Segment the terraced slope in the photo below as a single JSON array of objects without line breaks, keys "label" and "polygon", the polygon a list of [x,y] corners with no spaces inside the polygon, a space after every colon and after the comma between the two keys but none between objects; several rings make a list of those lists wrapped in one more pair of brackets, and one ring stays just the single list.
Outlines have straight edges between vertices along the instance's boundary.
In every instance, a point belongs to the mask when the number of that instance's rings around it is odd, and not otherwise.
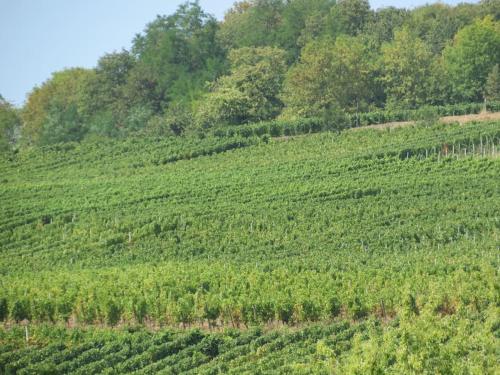
[{"label": "terraced slope", "polygon": [[[278,142],[266,139],[142,140],[76,144],[29,151],[1,164],[0,269],[0,320],[5,320],[0,339],[0,361],[13,372],[58,371],[96,373],[123,373],[140,369],[143,373],[218,372],[310,372],[366,373],[367,367],[400,373],[429,371],[447,373],[493,373],[498,352],[499,322],[498,242],[500,202],[499,121],[453,125],[319,134]],[[138,334],[106,329],[75,334],[75,327],[144,325],[148,330]],[[24,332],[14,322],[27,319],[34,325],[29,348],[20,349]],[[266,329],[239,346],[240,337],[252,334],[246,328],[258,325]],[[69,358],[55,356],[60,348],[53,345],[63,345]],[[107,343],[91,341],[104,334]],[[164,331],[164,326],[188,328]],[[231,331],[210,334],[209,329]],[[38,327],[46,321],[56,326]],[[147,333],[152,327],[160,333]]]}]

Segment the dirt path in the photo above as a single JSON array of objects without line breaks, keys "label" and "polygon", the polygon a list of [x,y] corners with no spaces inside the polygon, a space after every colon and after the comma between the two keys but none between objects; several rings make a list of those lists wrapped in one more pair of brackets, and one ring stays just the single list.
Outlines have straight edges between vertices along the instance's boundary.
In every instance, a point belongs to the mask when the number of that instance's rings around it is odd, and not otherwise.
[{"label": "dirt path", "polygon": [[[488,112],[482,112],[484,113],[466,115],[456,116],[449,116],[443,117],[439,120],[444,123],[455,123],[457,122],[461,124],[473,121],[483,121],[500,120],[500,112],[496,112],[492,113]],[[406,121],[404,122],[395,122],[380,124],[376,124],[372,125],[353,128],[350,130],[356,131],[366,129],[376,129],[383,130],[389,128],[396,128],[408,126],[412,125],[416,123],[415,121]]]}]

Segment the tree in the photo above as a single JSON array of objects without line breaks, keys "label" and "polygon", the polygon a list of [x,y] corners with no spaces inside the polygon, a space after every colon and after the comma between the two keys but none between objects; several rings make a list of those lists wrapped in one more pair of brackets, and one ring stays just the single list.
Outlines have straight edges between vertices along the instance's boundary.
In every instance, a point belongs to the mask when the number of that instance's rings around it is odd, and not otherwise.
[{"label": "tree", "polygon": [[499,64],[496,64],[488,76],[485,87],[485,98],[489,101],[500,101],[500,83],[499,68]]},{"label": "tree", "polygon": [[445,4],[438,3],[427,5],[414,9],[405,25],[414,33],[428,45],[433,54],[440,54],[444,48],[454,36],[459,29],[472,22],[474,16],[473,12],[469,12],[465,18],[459,12],[457,7],[452,7]]},{"label": "tree", "polygon": [[170,103],[186,100],[193,101],[201,97],[205,90],[205,82],[215,80],[226,69],[225,58],[225,53],[216,37],[219,26],[217,20],[203,11],[197,1],[186,3],[180,6],[174,14],[169,16],[158,16],[156,20],[147,25],[145,31],[134,39],[132,52],[138,61],[131,71],[128,80],[125,96],[130,100],[132,105],[148,106],[155,113],[162,113]]},{"label": "tree", "polygon": [[281,23],[283,10],[285,6],[283,0],[252,0],[238,2],[226,13],[217,36],[226,50],[248,47],[253,47],[276,46],[278,37],[278,30]]},{"label": "tree", "polygon": [[377,47],[380,47],[383,43],[392,41],[394,37],[394,31],[402,27],[402,26],[409,15],[409,11],[393,7],[388,7],[377,10],[369,20],[364,29],[364,33],[366,37],[372,40]]},{"label": "tree", "polygon": [[285,117],[311,117],[327,115],[329,111],[338,108],[349,111],[354,112],[362,108],[366,108],[372,99],[373,91],[373,62],[376,58],[360,37],[341,36],[334,42],[331,38],[307,44],[302,51],[299,63],[288,72],[284,90],[283,99],[286,105]]},{"label": "tree", "polygon": [[500,21],[500,0],[481,0],[479,4],[479,8],[482,15],[485,16],[491,16],[496,21]]},{"label": "tree", "polygon": [[[86,80],[93,75],[93,71],[79,68],[73,68],[54,73],[51,78],[40,86],[35,88],[28,96],[27,102],[22,111],[22,118],[23,122],[21,130],[22,138],[25,143],[32,144],[37,144],[41,142],[43,137],[44,142],[51,139],[55,141],[78,140],[85,134],[85,129],[79,129],[75,132],[74,127],[79,127],[83,126],[82,116],[83,116],[81,108],[84,102],[84,93]],[[72,136],[66,140],[65,135],[78,134],[78,138]],[[65,123],[56,124],[60,120]],[[66,125],[72,128],[73,129],[66,129]],[[55,134],[52,132],[60,132],[60,134]]]},{"label": "tree", "polygon": [[287,2],[281,13],[281,17],[277,33],[277,42],[280,48],[284,49],[287,53],[291,61],[296,61],[299,57],[301,48],[307,42],[324,33],[327,16],[336,2],[332,0],[295,0]]},{"label": "tree", "polygon": [[363,30],[365,26],[372,16],[372,12],[368,0],[339,0],[335,6],[332,9],[330,17],[330,22],[333,34],[333,35],[346,34],[352,36],[359,35]]},{"label": "tree", "polygon": [[15,141],[15,134],[21,123],[19,114],[17,110],[0,95],[0,154],[10,150],[12,147],[12,145]]},{"label": "tree", "polygon": [[454,39],[453,44],[445,49],[444,56],[450,81],[451,81],[453,90],[453,99],[456,101],[481,101],[483,97],[486,83],[488,76],[493,69],[495,65],[500,63],[500,23],[495,21],[490,17],[486,17],[481,20],[477,20],[471,25],[465,27],[458,32]]},{"label": "tree", "polygon": [[410,32],[407,27],[395,32],[394,42],[386,43],[382,46],[381,68],[383,73],[381,79],[386,91],[388,103],[391,106],[410,108],[415,108],[426,103],[428,94],[427,85],[432,75],[432,66],[434,57],[428,46],[419,38]]},{"label": "tree", "polygon": [[128,81],[130,72],[135,65],[135,61],[132,55],[126,49],[119,52],[115,52],[106,54],[99,59],[93,75],[92,73],[84,83],[85,87],[85,94],[83,106],[83,111],[88,119],[99,112],[108,111],[112,112],[115,116],[120,117],[122,111],[128,104],[125,98],[124,88]]},{"label": "tree", "polygon": [[39,139],[39,144],[51,144],[61,142],[78,141],[82,139],[85,133],[85,130],[77,109],[76,104],[72,103],[67,105],[56,101],[51,104],[45,119],[44,124]]},{"label": "tree", "polygon": [[276,48],[266,47],[260,47],[254,48],[246,47],[230,51],[229,57],[231,68],[230,74],[222,77],[214,83],[211,91],[200,106],[201,110],[198,114],[199,120],[203,123],[211,125],[220,122],[224,123],[239,124],[246,122],[264,120],[273,118],[279,114],[283,106],[279,96],[282,86],[286,70],[285,51]]}]

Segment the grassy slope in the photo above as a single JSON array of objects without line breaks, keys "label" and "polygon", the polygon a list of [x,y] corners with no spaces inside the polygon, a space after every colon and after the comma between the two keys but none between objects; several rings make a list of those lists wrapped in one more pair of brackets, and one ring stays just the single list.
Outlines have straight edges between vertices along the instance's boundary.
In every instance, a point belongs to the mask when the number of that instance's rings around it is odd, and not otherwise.
[{"label": "grassy slope", "polygon": [[[315,320],[325,322],[311,338],[293,338],[297,343],[270,350],[265,343],[252,345],[246,358],[241,352],[232,360],[207,358],[204,369],[216,364],[240,373],[247,362],[267,372],[275,368],[306,373],[334,368],[350,371],[366,362],[399,372],[418,371],[418,366],[436,370],[440,366],[491,371],[498,325],[498,264],[499,160],[491,156],[492,142],[498,144],[500,123],[488,123],[400,129],[381,133],[373,130],[335,135],[326,133],[266,145],[253,140],[248,148],[221,153],[211,140],[186,144],[166,144],[147,141],[74,145],[68,150],[48,149],[19,156],[15,161],[2,164],[0,235],[0,296],[5,295],[11,308],[16,302],[28,303],[33,320],[63,320],[68,317],[79,324],[109,322],[110,306],[117,305],[122,321],[136,321],[140,305],[144,307],[147,320],[156,324],[205,323],[213,308],[216,325],[259,324],[286,319],[293,325]],[[329,328],[343,320],[351,321],[341,331],[351,332],[341,345]],[[439,155],[445,143],[450,151],[461,149],[459,158]],[[216,154],[197,158],[205,149]]]}]

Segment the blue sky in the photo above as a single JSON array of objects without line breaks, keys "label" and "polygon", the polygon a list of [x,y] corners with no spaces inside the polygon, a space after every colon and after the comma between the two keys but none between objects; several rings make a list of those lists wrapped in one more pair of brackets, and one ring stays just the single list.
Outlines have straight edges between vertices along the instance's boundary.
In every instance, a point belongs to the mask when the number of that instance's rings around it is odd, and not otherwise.
[{"label": "blue sky", "polygon": [[[100,56],[107,52],[128,48],[134,35],[143,30],[144,26],[155,18],[157,14],[171,14],[185,0],[0,0],[0,44],[2,51],[0,58],[0,94],[16,105],[22,105],[26,95],[35,85],[39,85],[49,78],[52,72],[68,67],[93,67]],[[221,20],[225,11],[230,8],[235,0],[200,0],[201,7]],[[429,2],[417,0],[411,1],[378,0],[370,2],[374,8],[392,5],[400,7],[411,7]],[[459,1],[444,1],[449,4],[455,4]]]}]

